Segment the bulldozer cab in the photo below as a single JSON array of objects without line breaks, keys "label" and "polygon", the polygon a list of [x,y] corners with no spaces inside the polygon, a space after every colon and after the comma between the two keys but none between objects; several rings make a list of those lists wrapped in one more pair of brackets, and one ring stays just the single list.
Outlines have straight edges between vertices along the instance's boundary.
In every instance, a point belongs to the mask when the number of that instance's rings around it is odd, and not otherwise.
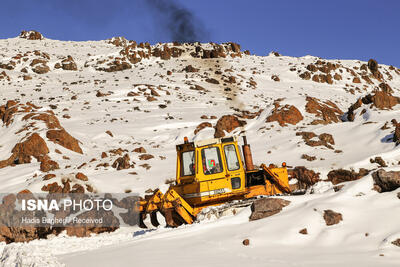
[{"label": "bulldozer cab", "polygon": [[240,155],[237,139],[236,137],[230,137],[226,138],[218,138],[193,142],[188,142],[186,139],[184,144],[177,145],[177,164],[176,183],[187,197],[199,197],[203,201],[207,198],[211,198],[219,194],[235,192],[245,189],[245,173],[243,164]]}]

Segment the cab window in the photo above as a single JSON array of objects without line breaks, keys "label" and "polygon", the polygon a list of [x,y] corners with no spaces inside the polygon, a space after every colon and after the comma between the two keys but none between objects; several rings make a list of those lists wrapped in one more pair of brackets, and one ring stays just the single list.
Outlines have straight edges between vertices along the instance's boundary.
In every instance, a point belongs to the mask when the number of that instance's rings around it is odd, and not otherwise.
[{"label": "cab window", "polygon": [[225,158],[226,158],[227,166],[229,171],[234,171],[240,169],[240,166],[236,151],[235,146],[232,144],[224,146]]},{"label": "cab window", "polygon": [[212,147],[208,148],[203,148],[201,154],[202,158],[203,172],[207,175],[219,173],[223,171],[222,163],[221,160],[220,151],[218,147]]},{"label": "cab window", "polygon": [[188,151],[182,153],[181,166],[181,176],[190,176],[195,174],[195,155],[194,151]]}]

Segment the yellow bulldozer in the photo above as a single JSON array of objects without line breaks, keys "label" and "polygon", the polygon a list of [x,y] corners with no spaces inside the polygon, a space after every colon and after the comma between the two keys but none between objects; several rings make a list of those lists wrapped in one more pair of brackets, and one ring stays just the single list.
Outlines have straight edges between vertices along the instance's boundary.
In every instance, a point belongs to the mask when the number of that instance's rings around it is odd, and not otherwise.
[{"label": "yellow bulldozer", "polygon": [[226,137],[190,142],[186,136],[183,143],[176,146],[177,155],[176,180],[164,194],[158,189],[151,194],[144,197],[139,203],[140,217],[140,227],[147,228],[143,222],[149,213],[151,224],[157,227],[159,223],[157,219],[157,211],[165,217],[166,226],[175,227],[185,224],[191,224],[196,221],[197,217],[202,210],[209,207],[215,207],[229,203],[239,203],[245,200],[247,204],[256,197],[290,193],[286,164],[282,162],[282,168],[272,165],[268,167],[263,163],[259,168],[254,167],[250,146],[247,142],[246,136],[243,136],[242,150],[239,149],[237,136]]}]

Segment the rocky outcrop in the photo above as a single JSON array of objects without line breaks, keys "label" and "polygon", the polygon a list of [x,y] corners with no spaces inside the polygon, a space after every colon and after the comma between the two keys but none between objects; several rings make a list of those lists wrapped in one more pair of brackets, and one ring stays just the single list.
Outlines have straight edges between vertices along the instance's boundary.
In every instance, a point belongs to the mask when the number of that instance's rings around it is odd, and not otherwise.
[{"label": "rocky outcrop", "polygon": [[336,212],[332,210],[324,210],[324,214],[323,217],[325,221],[327,226],[329,226],[337,224],[344,219],[341,213]]},{"label": "rocky outcrop", "polygon": [[296,166],[296,167],[292,169],[288,169],[288,172],[289,180],[294,179],[298,180],[296,181],[298,182],[294,184],[290,184],[291,190],[292,191],[301,190],[305,190],[307,189],[316,183],[320,181],[320,174],[308,169],[303,166]]},{"label": "rocky outcrop", "polygon": [[229,133],[233,131],[235,129],[239,127],[243,127],[246,123],[245,121],[239,120],[236,116],[232,115],[224,115],[216,122],[214,137],[217,138],[223,137],[225,136],[225,132]]},{"label": "rocky outcrop", "polygon": [[77,66],[73,58],[69,55],[59,63],[56,63],[54,67],[56,69],[60,69],[72,71],[77,71]]},{"label": "rocky outcrop", "polygon": [[271,122],[275,121],[279,123],[279,125],[283,127],[289,124],[295,125],[302,120],[303,120],[303,117],[299,110],[294,106],[292,105],[287,105],[283,106],[276,106],[271,115],[267,117],[266,122]]},{"label": "rocky outcrop", "polygon": [[324,146],[330,149],[333,149],[332,145],[336,145],[334,139],[332,135],[327,133],[323,133],[319,135],[317,135],[313,132],[298,132],[297,131],[296,136],[302,136],[303,140],[304,140],[306,145],[313,147],[318,146]]},{"label": "rocky outcrop", "polygon": [[[7,159],[0,161],[0,168],[17,164],[21,164],[30,163],[33,157],[41,164],[41,170],[47,172],[59,168],[58,164],[48,157],[49,150],[45,140],[41,137],[46,133],[46,137],[51,141],[64,147],[72,151],[82,154],[82,150],[79,145],[79,142],[65,131],[60,124],[57,118],[52,111],[38,111],[42,108],[29,103],[21,104],[11,100],[4,105],[0,106],[0,118],[5,126],[10,126],[16,119],[24,123],[21,129],[16,132],[17,136],[21,134],[22,138],[14,147],[11,152],[13,154]],[[37,122],[43,122],[40,124]]]},{"label": "rocky outcrop", "polygon": [[391,171],[387,172],[383,169],[379,169],[379,170],[373,173],[372,174],[373,179],[375,184],[375,190],[376,188],[378,192],[386,192],[395,190],[400,187],[400,172],[395,171]]},{"label": "rocky outcrop", "polygon": [[130,162],[130,158],[128,154],[126,154],[122,157],[120,157],[116,160],[114,162],[112,165],[112,167],[117,169],[118,170],[129,169],[131,166]]},{"label": "rocky outcrop", "polygon": [[316,98],[311,97],[307,97],[306,99],[307,103],[305,107],[307,113],[315,114],[315,115],[318,119],[315,120],[311,122],[312,125],[321,124],[325,124],[336,123],[341,121],[340,118],[343,113],[337,106],[337,105],[330,101],[325,101],[324,103],[320,103],[322,102]]},{"label": "rocky outcrop", "polygon": [[199,132],[205,128],[210,127],[208,128],[212,128],[212,124],[208,122],[203,122],[199,124],[194,131],[195,136],[198,132]]},{"label": "rocky outcrop", "polygon": [[264,199],[259,199],[253,202],[251,206],[251,210],[252,212],[250,216],[250,221],[256,220],[268,217],[278,213],[283,209],[281,208],[288,206],[290,203],[290,201],[282,199],[276,198],[262,198]]},{"label": "rocky outcrop", "polygon": [[328,173],[328,178],[327,180],[331,182],[335,185],[343,182],[347,182],[357,180],[369,174],[369,170],[361,168],[358,173],[353,170],[349,170],[341,169],[333,170]]},{"label": "rocky outcrop", "polygon": [[372,104],[371,107],[375,107],[380,110],[389,109],[400,103],[400,98],[398,97],[393,96],[389,93],[384,91],[375,91],[374,94],[369,94],[364,97],[360,98],[353,104],[349,107],[347,114],[347,119],[350,121],[354,121],[355,117],[355,110],[356,110],[364,105],[367,105]]},{"label": "rocky outcrop", "polygon": [[30,31],[22,31],[19,36],[21,38],[29,40],[40,40],[44,39],[43,35],[39,32],[32,30]]},{"label": "rocky outcrop", "polygon": [[79,145],[79,141],[73,137],[67,132],[66,133],[65,129],[61,129],[59,130],[51,130],[47,131],[46,136],[49,140],[66,148],[77,153],[82,154],[84,153]]}]

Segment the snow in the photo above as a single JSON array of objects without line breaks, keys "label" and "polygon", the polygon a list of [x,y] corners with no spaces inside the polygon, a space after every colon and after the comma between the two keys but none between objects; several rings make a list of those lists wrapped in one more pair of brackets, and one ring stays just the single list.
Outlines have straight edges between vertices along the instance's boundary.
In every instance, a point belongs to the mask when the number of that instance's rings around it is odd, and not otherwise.
[{"label": "snow", "polygon": [[[121,192],[131,190],[142,195],[149,188],[167,191],[165,180],[175,177],[175,145],[182,142],[185,135],[191,140],[213,138],[213,128],[206,128],[195,135],[194,130],[199,123],[208,121],[215,125],[217,119],[200,119],[202,115],[219,117],[236,112],[232,109],[238,107],[253,112],[263,108],[263,112],[244,127],[256,164],[285,162],[290,166],[304,166],[320,173],[324,180],[330,170],[339,168],[376,170],[378,165],[370,163],[370,158],[382,157],[389,166],[386,170],[399,170],[400,150],[390,141],[394,128],[389,121],[400,116],[399,104],[391,110],[379,111],[372,108],[360,117],[361,109],[357,110],[356,121],[324,125],[309,125],[316,116],[305,111],[306,96],[316,97],[322,101],[330,100],[344,111],[360,97],[375,89],[380,82],[353,84],[351,74],[345,71],[341,74],[343,79],[330,85],[300,79],[296,71],[289,71],[293,67],[303,72],[308,64],[315,62],[318,58],[310,56],[295,58],[284,56],[246,56],[222,61],[195,59],[187,55],[166,61],[154,58],[144,60],[125,71],[110,73],[96,71],[91,64],[85,67],[86,61],[118,55],[121,49],[104,41],[68,42],[46,39],[38,41],[13,38],[0,41],[1,62],[7,62],[18,53],[39,50],[50,54],[49,73],[38,75],[29,70],[32,80],[23,80],[20,70],[31,61],[21,63],[13,70],[5,70],[12,82],[0,80],[0,98],[3,104],[10,99],[17,99],[24,103],[29,101],[49,111],[49,104],[58,104],[54,111],[62,125],[69,133],[80,141],[84,154],[78,154],[47,141],[53,159],[59,163],[61,168],[54,172],[58,180],[77,171],[82,162],[88,164],[78,170],[89,176],[89,181],[98,192]],[[400,250],[390,243],[400,237],[400,207],[397,195],[400,190],[380,194],[372,190],[373,178],[369,175],[357,181],[345,183],[340,191],[334,192],[332,183],[325,181],[319,182],[305,195],[283,197],[291,202],[281,213],[261,220],[249,222],[250,208],[243,209],[235,216],[227,216],[173,229],[162,227],[145,230],[133,227],[85,238],[68,237],[64,234],[44,240],[1,245],[1,266],[130,266],[134,265],[197,266],[399,266]],[[46,182],[40,179],[39,162],[0,169],[0,192],[17,192],[26,188],[37,193]],[[276,122],[265,123],[274,106],[273,101],[282,97],[281,105],[294,104],[305,117],[299,124],[282,127]],[[233,69],[225,75],[234,75],[241,84],[234,101],[228,101],[224,86],[211,84],[204,81],[208,77],[215,77],[216,64],[222,64],[222,69]],[[12,148],[22,136],[14,134],[24,125],[19,119],[13,125],[0,127],[0,160],[8,158]],[[101,159],[100,154],[116,148],[126,149],[136,168],[118,171],[112,168],[96,167],[99,163],[112,163],[116,156]],[[335,142],[334,149],[343,151],[337,154],[328,148],[307,146],[300,136],[295,136],[298,131],[333,134]],[[399,96],[400,76],[386,65],[380,65],[386,81]],[[54,64],[67,55],[71,55],[77,64],[78,72],[53,69]],[[322,213],[327,208],[343,214],[343,221],[336,225],[326,226]],[[141,89],[150,94],[146,86],[137,84],[150,84],[160,94],[156,101],[148,102]],[[142,145],[154,158],[143,162],[132,150]],[[328,60],[348,68],[359,67],[366,62],[353,60]],[[180,71],[188,64],[201,69],[199,73],[187,73]],[[196,83],[209,91],[204,93],[189,88]],[[317,156],[315,162],[301,159],[302,154]],[[105,97],[96,97],[96,91],[113,93]],[[255,89],[247,85],[251,78],[258,83]],[[271,81],[271,75],[278,75],[280,82]],[[141,93],[135,97],[126,97],[129,92]],[[307,228],[308,235],[298,234],[302,228]],[[242,241],[248,237],[250,246],[243,246]],[[388,130],[379,129],[388,121]],[[152,167],[148,170],[140,166],[145,163]],[[55,154],[54,149],[60,150],[64,155]],[[158,108],[160,104],[168,105],[165,109]],[[105,134],[109,129],[115,137]],[[63,160],[62,155],[68,156],[71,160]],[[167,70],[176,70],[169,76]],[[349,92],[349,88],[355,89],[354,94]],[[78,100],[70,100],[75,94]],[[39,134],[45,139],[45,131]],[[390,81],[386,72],[393,76]],[[62,117],[70,114],[70,119]]]}]

